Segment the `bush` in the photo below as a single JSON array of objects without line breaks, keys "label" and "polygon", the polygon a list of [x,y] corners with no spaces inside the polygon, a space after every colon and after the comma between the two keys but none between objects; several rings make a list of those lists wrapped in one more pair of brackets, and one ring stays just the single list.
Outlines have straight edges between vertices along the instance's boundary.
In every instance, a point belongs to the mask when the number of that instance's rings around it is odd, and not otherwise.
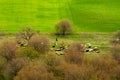
[{"label": "bush", "polygon": [[32,63],[20,70],[20,71],[16,77],[15,76],[14,80],[56,80],[56,79],[53,74],[48,72],[47,70],[47,66],[44,64],[40,62],[32,62]]},{"label": "bush", "polygon": [[15,59],[17,47],[15,42],[9,41],[5,41],[5,43],[4,41],[0,47],[0,55],[6,59],[7,61],[11,61],[14,57]]},{"label": "bush", "polygon": [[40,53],[44,53],[49,51],[50,49],[50,43],[48,38],[43,36],[39,37],[41,36],[33,36],[29,41],[28,45],[29,44],[31,46],[35,48],[35,50],[36,50]]},{"label": "bush", "polygon": [[46,64],[49,66],[54,67],[60,65],[62,61],[56,54],[51,54],[53,53],[49,54],[51,53],[47,54],[46,54],[44,59]]},{"label": "bush", "polygon": [[112,49],[112,55],[114,59],[118,61],[119,64],[120,62],[120,45],[115,45],[117,46],[113,46]]},{"label": "bush", "polygon": [[119,64],[120,62],[120,30],[116,32],[114,37],[112,41],[111,40],[112,46],[112,48],[111,49],[113,58],[118,61]]},{"label": "bush", "polygon": [[114,60],[111,58],[104,58],[106,59],[98,57],[93,59],[92,59],[89,64],[93,67],[93,72],[92,74],[91,72],[92,76],[93,79],[91,80],[95,79],[104,80],[116,80],[114,77],[114,67],[115,69],[117,65],[118,65],[115,60]]},{"label": "bush", "polygon": [[90,80],[91,75],[91,71],[90,67],[84,66],[79,66],[75,64],[69,64],[65,63],[67,64],[61,65],[58,67],[57,68],[58,71],[60,75],[59,75],[61,78],[61,80]]},{"label": "bush", "polygon": [[114,73],[112,73],[116,76],[115,77],[114,76],[115,80],[120,80],[120,65],[117,65],[114,70]]},{"label": "bush", "polygon": [[5,78],[3,72],[5,68],[6,63],[7,64],[6,60],[2,57],[0,55],[0,80],[5,80]]},{"label": "bush", "polygon": [[34,59],[39,57],[39,53],[32,47],[21,47],[17,50],[16,54],[17,52],[17,57],[23,57],[31,59]]},{"label": "bush", "polygon": [[63,20],[60,22],[56,25],[55,24],[56,32],[57,35],[62,35],[71,34],[72,32],[72,26],[70,21],[66,20]]},{"label": "bush", "polygon": [[50,53],[52,54],[46,54],[44,59],[45,65],[46,63],[48,67],[48,71],[51,72],[56,76],[58,76],[59,73],[56,69],[56,67],[62,65],[63,61],[63,59],[61,59],[58,55],[54,54]]},{"label": "bush", "polygon": [[93,59],[88,59],[87,63],[80,64],[78,65],[79,64],[74,64],[66,63],[62,65],[57,66],[57,68],[56,68],[58,72],[61,79],[59,80],[119,80],[120,77],[118,76],[120,73],[120,69],[119,69],[120,67],[117,63],[116,61],[111,58],[105,58],[97,57]]},{"label": "bush", "polygon": [[110,42],[114,45],[120,45],[120,30],[116,32],[114,38],[113,36],[113,40]]},{"label": "bush", "polygon": [[8,79],[13,80],[13,76],[14,78],[20,70],[30,62],[26,59],[22,58],[16,58],[18,59],[14,59],[7,64],[5,68],[5,73],[4,74],[5,78],[10,78]]},{"label": "bush", "polygon": [[65,55],[65,60],[68,62],[72,63],[76,63],[77,64],[82,62],[83,56],[84,51],[85,51],[83,46],[79,43],[75,43],[71,44],[71,46],[66,50],[64,51],[66,52]]}]

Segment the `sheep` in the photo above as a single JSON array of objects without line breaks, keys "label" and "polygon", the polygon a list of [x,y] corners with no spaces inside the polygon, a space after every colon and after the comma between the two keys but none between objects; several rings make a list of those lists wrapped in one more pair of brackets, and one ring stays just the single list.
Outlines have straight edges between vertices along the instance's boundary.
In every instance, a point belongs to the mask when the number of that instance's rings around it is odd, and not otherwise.
[{"label": "sheep", "polygon": [[100,53],[100,51],[96,46],[93,50],[94,52],[99,53]]},{"label": "sheep", "polygon": [[53,43],[52,48],[55,48],[56,47],[56,43]]},{"label": "sheep", "polygon": [[91,43],[87,43],[88,48],[91,48],[92,46],[92,44]]},{"label": "sheep", "polygon": [[20,47],[24,47],[28,45],[26,42],[20,41],[22,42],[17,42]]},{"label": "sheep", "polygon": [[100,53],[100,50],[96,47],[92,49],[86,49],[85,52],[93,52]]},{"label": "sheep", "polygon": [[59,55],[57,56],[64,55],[64,53],[62,52],[57,52],[56,50],[55,54]]},{"label": "sheep", "polygon": [[59,48],[54,51],[61,51],[61,49]]}]

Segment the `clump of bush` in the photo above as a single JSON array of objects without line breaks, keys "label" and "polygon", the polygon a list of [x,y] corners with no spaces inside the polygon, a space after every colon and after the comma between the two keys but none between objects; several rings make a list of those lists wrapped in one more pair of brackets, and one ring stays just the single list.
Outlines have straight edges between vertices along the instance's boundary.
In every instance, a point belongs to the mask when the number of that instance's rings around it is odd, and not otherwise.
[{"label": "clump of bush", "polygon": [[120,62],[120,30],[116,32],[112,41],[111,40],[112,44],[112,48],[111,49],[113,58],[118,61],[119,64]]},{"label": "clump of bush", "polygon": [[117,78],[112,74],[116,74],[114,72],[114,70],[118,64],[117,65],[116,61],[111,58],[106,58],[108,57],[105,58],[97,57],[93,59],[89,62],[89,66],[90,64],[93,68],[92,67],[92,71],[91,75],[92,73],[91,77],[92,75],[92,80],[94,79],[107,80],[114,80]]},{"label": "clump of bush", "polygon": [[13,80],[13,79],[21,69],[25,66],[29,64],[29,63],[28,59],[22,58],[17,58],[15,59],[11,59],[13,60],[6,64],[6,67],[3,68],[5,68],[4,72],[4,76],[5,78],[9,78],[9,80]]},{"label": "clump of bush", "polygon": [[19,57],[23,57],[31,59],[34,59],[39,57],[39,53],[32,47],[26,46],[28,47],[21,47],[17,50],[16,54],[17,52],[16,56]]},{"label": "clump of bush", "polygon": [[50,42],[48,38],[44,36],[33,36],[29,41],[28,45],[29,45],[35,48],[35,50],[39,52],[40,53],[45,53],[49,51],[50,49]]},{"label": "clump of bush", "polygon": [[114,71],[113,75],[114,73],[114,77],[116,80],[120,80],[120,65],[118,65],[114,68],[113,73]]},{"label": "clump of bush", "polygon": [[72,26],[70,21],[66,20],[63,20],[61,21],[57,24],[55,25],[56,33],[54,34],[58,35],[62,35],[71,34],[72,32]]},{"label": "clump of bush", "polygon": [[44,58],[44,62],[48,67],[48,71],[51,72],[56,76],[60,75],[58,74],[60,73],[56,70],[56,66],[57,67],[63,64],[64,60],[59,57],[58,55],[51,53],[52,54],[48,53],[50,54],[46,54]]},{"label": "clump of bush", "polygon": [[21,69],[18,74],[14,79],[15,80],[56,80],[56,79],[53,74],[47,71],[47,66],[43,63],[39,61],[40,62],[33,62],[31,63],[27,66]]},{"label": "clump of bush", "polygon": [[3,72],[5,68],[7,61],[6,63],[6,59],[0,56],[0,80],[5,80],[5,78]]},{"label": "clump of bush", "polygon": [[116,32],[114,36],[112,41],[110,42],[114,45],[120,45],[120,30]]},{"label": "clump of bush", "polygon": [[15,42],[13,41],[7,41],[3,42],[0,46],[0,56],[4,57],[7,61],[11,61],[12,59],[16,57],[16,51],[18,47],[17,47]]},{"label": "clump of bush", "polygon": [[61,78],[61,80],[90,80],[91,76],[91,73],[92,69],[91,69],[89,65],[89,67],[85,65],[84,66],[80,65],[82,66],[78,66],[77,64],[72,64],[66,63],[63,65],[61,65],[57,67],[58,73],[59,71],[59,75]]},{"label": "clump of bush", "polygon": [[120,62],[120,45],[115,45],[117,46],[113,46],[112,49],[112,55],[114,59],[118,61],[119,64]]},{"label": "clump of bush", "polygon": [[65,49],[65,60],[68,62],[72,63],[76,63],[77,64],[82,62],[83,56],[84,51],[85,52],[84,48],[81,43],[73,43],[73,45],[72,43],[66,51]]},{"label": "clump of bush", "polygon": [[62,63],[62,60],[55,54],[51,54],[53,53],[49,54],[51,53],[47,54],[46,53],[44,60],[45,63],[49,66],[54,68]]}]

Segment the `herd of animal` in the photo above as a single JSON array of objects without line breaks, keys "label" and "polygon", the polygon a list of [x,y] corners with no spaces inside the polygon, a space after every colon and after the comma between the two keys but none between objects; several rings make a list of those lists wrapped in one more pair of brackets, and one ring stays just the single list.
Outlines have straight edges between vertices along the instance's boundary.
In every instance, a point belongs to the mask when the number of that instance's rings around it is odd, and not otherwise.
[{"label": "herd of animal", "polygon": [[[63,41],[60,45],[58,44],[58,39],[56,37],[56,39],[52,46],[52,50],[55,51],[55,54],[60,55],[64,55],[64,54],[63,50],[68,48],[70,45],[68,46],[67,47]],[[97,47],[93,47],[91,43],[88,43],[82,46],[86,47],[85,48],[85,52],[88,53],[100,53],[100,49]],[[58,45],[60,46],[58,47],[57,48]]]},{"label": "herd of animal", "polygon": [[[70,45],[66,46],[65,44],[66,43],[62,41],[62,43],[60,43],[58,42],[58,38],[56,38],[54,43],[52,44],[51,49],[51,50],[55,52],[55,54],[60,55],[64,55],[64,50],[68,48]],[[85,49],[85,52],[88,53],[100,53],[100,49],[97,47],[93,47],[91,43],[88,43],[83,45]],[[23,41],[24,42],[17,41],[19,42],[17,42],[19,46],[27,46],[27,43]],[[59,48],[58,46],[59,44]]]}]

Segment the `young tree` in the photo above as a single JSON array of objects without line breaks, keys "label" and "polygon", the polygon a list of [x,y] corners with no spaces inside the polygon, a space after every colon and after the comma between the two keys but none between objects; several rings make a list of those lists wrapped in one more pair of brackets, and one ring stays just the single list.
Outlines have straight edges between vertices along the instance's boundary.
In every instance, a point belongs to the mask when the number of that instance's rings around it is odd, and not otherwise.
[{"label": "young tree", "polygon": [[72,26],[70,21],[66,20],[63,20],[61,21],[57,24],[55,25],[56,31],[57,36],[58,35],[62,35],[71,34],[72,32]]},{"label": "young tree", "polygon": [[27,40],[27,41],[31,39],[31,37],[35,34],[31,27],[25,27],[18,35],[23,39]]},{"label": "young tree", "polygon": [[16,42],[21,46],[25,46],[29,43],[28,42],[32,37],[35,33],[34,30],[33,31],[31,27],[25,27],[21,32],[17,33],[16,38]]}]

